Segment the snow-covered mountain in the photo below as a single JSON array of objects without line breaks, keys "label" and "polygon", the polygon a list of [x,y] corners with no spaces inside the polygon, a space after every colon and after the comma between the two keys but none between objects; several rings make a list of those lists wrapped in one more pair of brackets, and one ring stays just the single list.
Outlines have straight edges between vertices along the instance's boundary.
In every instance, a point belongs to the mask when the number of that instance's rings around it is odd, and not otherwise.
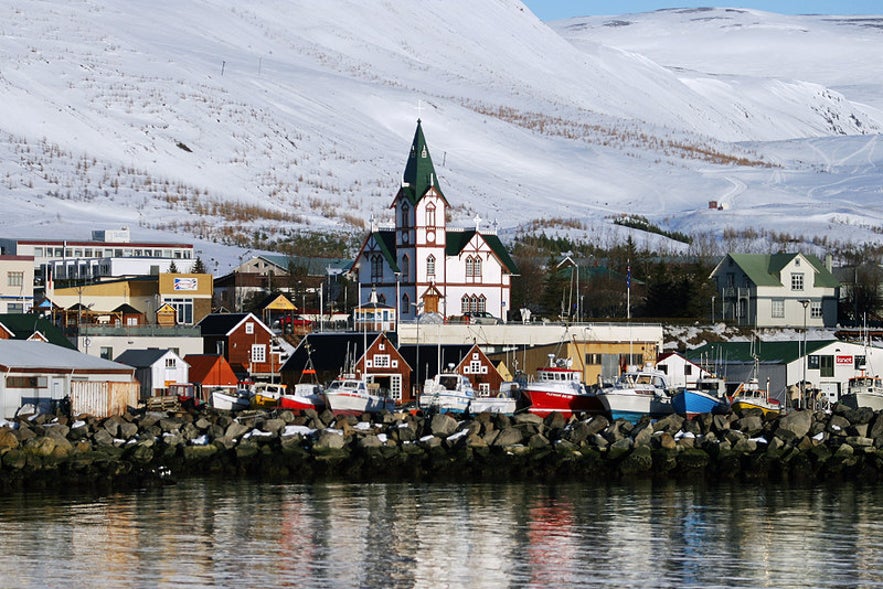
[{"label": "snow-covered mountain", "polygon": [[[0,235],[88,237],[90,229],[130,224],[134,238],[194,239],[223,272],[255,235],[279,237],[291,231],[362,233],[371,218],[383,220],[400,181],[416,119],[420,117],[456,223],[466,224],[476,215],[498,224],[503,235],[538,227],[575,233],[577,238],[612,243],[629,231],[610,223],[619,214],[638,214],[665,228],[719,237],[727,229],[750,229],[842,241],[878,238],[883,213],[878,135],[883,127],[883,19],[795,17],[740,10],[675,11],[542,23],[518,0],[399,2],[270,0],[242,3],[219,0],[128,2],[121,0],[0,0]],[[659,237],[641,237],[637,243],[658,244]],[[241,245],[226,251],[211,242]]]}]

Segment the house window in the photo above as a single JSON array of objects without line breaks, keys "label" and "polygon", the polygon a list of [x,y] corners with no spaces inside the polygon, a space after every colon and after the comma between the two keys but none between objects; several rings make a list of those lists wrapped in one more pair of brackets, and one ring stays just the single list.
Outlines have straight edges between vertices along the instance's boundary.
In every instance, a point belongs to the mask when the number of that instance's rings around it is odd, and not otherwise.
[{"label": "house window", "polygon": [[436,208],[433,204],[429,204],[426,208],[426,225],[433,228],[436,224]]},{"label": "house window", "polygon": [[410,281],[410,261],[408,255],[403,255],[401,261],[402,281],[406,283]]},{"label": "house window", "polygon": [[22,286],[23,284],[24,272],[20,271],[14,271],[12,272],[8,272],[7,277],[7,286]]},{"label": "house window", "polygon": [[379,254],[371,255],[370,261],[371,269],[371,282],[379,282],[383,275],[383,269],[382,258]]},{"label": "house window", "polygon": [[490,396],[490,383],[479,383],[478,392],[479,396],[486,397]]},{"label": "house window", "polygon": [[375,354],[373,357],[373,366],[376,368],[389,368],[390,364],[390,358],[389,354]]},{"label": "house window", "polygon": [[688,364],[684,364],[684,375],[687,376],[691,376],[692,374],[692,365]]},{"label": "house window", "polygon": [[193,322],[193,299],[171,298],[164,301],[175,309],[177,323],[183,325],[191,325]]},{"label": "house window", "polygon": [[113,356],[113,351],[112,347],[106,346],[101,346],[99,355],[103,359],[112,360]]},{"label": "house window", "polygon": [[175,369],[176,367],[176,360],[174,357],[170,357],[165,359],[165,368],[170,369]]},{"label": "house window", "polygon": [[784,299],[773,299],[771,302],[771,317],[776,318],[784,318],[785,314],[785,310]]},{"label": "house window", "polygon": [[804,291],[804,273],[791,273],[791,290],[798,291]]},{"label": "house window", "polygon": [[7,303],[7,313],[24,313],[24,307],[23,303]]},{"label": "house window", "polygon": [[257,363],[261,363],[266,361],[266,346],[263,344],[255,344],[251,346],[251,361]]},{"label": "house window", "polygon": [[482,370],[481,371],[482,365],[480,361],[471,361],[469,366],[471,375],[472,374],[481,374]]},{"label": "house window", "polygon": [[245,334],[250,335],[254,334],[254,330],[255,324],[252,322],[247,322],[245,325]]},{"label": "house window", "polygon": [[810,316],[817,319],[822,317],[822,305],[821,301],[812,301],[810,307]]},{"label": "house window", "polygon": [[428,255],[426,262],[426,272],[428,276],[435,276],[435,266],[436,260],[433,255]]}]

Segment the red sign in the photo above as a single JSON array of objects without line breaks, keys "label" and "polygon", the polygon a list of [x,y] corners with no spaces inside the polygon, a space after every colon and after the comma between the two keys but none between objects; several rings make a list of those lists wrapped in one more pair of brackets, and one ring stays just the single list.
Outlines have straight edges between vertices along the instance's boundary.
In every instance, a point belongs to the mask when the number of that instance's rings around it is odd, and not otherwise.
[{"label": "red sign", "polygon": [[837,365],[853,365],[853,357],[850,355],[836,355],[835,360]]}]

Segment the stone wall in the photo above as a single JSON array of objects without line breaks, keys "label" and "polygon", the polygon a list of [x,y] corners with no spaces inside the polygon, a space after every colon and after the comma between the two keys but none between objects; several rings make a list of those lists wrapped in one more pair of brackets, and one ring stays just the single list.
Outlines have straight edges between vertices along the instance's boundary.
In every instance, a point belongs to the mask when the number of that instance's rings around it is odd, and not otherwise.
[{"label": "stone wall", "polygon": [[250,411],[234,415],[207,409],[185,412],[142,412],[107,418],[42,416],[9,422],[0,428],[0,488],[95,486],[122,488],[167,484],[186,476],[237,476],[279,481],[341,480],[364,481],[489,481],[493,480],[586,481],[633,477],[696,480],[879,480],[883,474],[883,412],[835,406],[833,413],[796,411],[784,416],[766,417],[756,413],[699,416],[690,422],[675,414],[654,422],[646,419],[634,424],[598,416],[565,420],[557,413],[543,419],[527,413],[512,417],[484,414],[461,420],[449,415],[415,415],[404,413],[335,417],[330,412]]}]

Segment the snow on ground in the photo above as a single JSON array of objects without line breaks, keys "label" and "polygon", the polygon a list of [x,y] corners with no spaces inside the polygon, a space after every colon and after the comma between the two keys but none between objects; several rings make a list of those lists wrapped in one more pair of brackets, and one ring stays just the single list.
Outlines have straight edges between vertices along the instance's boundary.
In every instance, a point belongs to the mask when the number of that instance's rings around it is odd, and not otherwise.
[{"label": "snow on ground", "polygon": [[[536,19],[519,1],[367,4],[348,0],[235,3],[221,0],[136,2],[85,0],[79,2],[1,0],[0,121],[0,236],[87,238],[93,228],[131,225],[134,239],[193,240],[213,271],[228,270],[246,250],[213,243],[235,232],[247,235],[282,229],[363,234],[371,217],[383,220],[400,181],[416,119],[420,117],[456,225],[468,225],[476,213],[509,237],[531,221],[577,220],[584,228],[576,238],[617,240],[632,232],[609,224],[619,213],[637,213],[669,229],[719,234],[726,228],[750,228],[859,241],[877,238],[883,217],[878,133],[883,124],[880,101],[882,29],[866,21],[727,10],[667,11],[609,19],[574,19],[549,26]],[[246,214],[225,222],[205,209],[239,205]],[[742,158],[750,164],[722,164],[708,152]],[[660,237],[645,237],[648,248],[660,246]]]}]

